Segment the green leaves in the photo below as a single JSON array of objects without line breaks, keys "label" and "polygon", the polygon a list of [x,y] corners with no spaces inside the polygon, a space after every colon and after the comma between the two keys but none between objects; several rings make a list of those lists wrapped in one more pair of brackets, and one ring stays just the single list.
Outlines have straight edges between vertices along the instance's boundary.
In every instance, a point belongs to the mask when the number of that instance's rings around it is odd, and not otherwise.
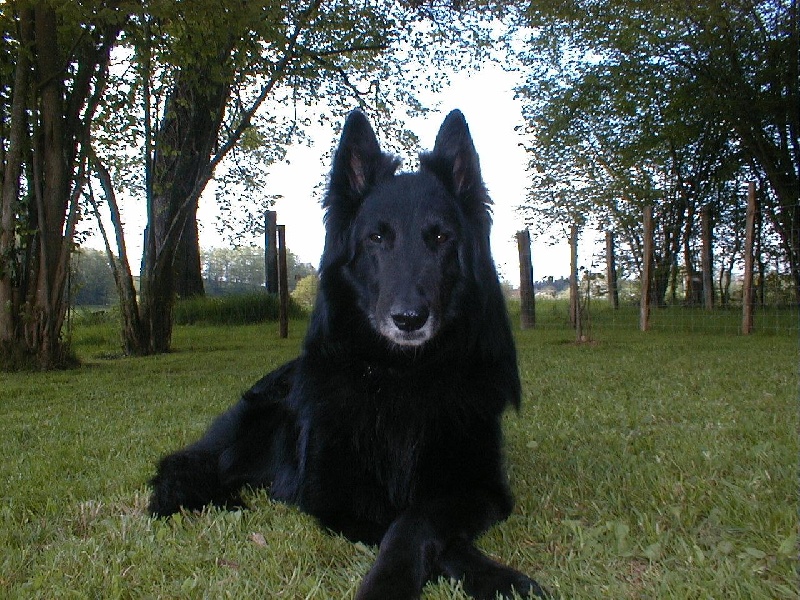
[{"label": "green leaves", "polygon": [[[526,211],[528,219],[541,225],[587,222],[625,232],[625,242],[634,253],[643,205],[655,203],[657,219],[665,229],[660,235],[692,245],[693,216],[705,205],[713,207],[720,247],[738,248],[736,214],[742,210],[744,181],[757,177],[770,185],[764,199],[771,232],[762,239],[781,240],[772,248],[790,264],[799,264],[800,242],[784,233],[797,226],[789,223],[797,208],[800,171],[800,144],[788,142],[800,128],[798,85],[798,15],[784,3],[764,0],[751,5],[654,3],[623,0],[599,3],[580,0],[560,6],[539,5],[527,14],[532,31],[524,48],[515,54],[530,72],[524,85],[517,91],[524,99],[532,180]],[[674,254],[666,262],[679,260],[666,242],[661,254]],[[690,255],[683,260],[686,270],[693,270]],[[800,269],[794,269],[795,282],[800,287]],[[772,172],[778,163],[783,176]]]}]

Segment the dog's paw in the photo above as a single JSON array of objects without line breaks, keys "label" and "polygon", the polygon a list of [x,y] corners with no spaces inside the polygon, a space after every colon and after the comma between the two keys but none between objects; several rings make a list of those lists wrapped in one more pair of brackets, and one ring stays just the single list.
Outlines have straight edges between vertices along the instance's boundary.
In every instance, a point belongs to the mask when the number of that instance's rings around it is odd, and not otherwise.
[{"label": "dog's paw", "polygon": [[517,596],[523,598],[539,598],[546,599],[550,598],[549,594],[534,580],[524,574],[507,567],[502,567],[492,574],[484,573],[483,577],[477,580],[465,580],[465,590],[477,600],[495,600],[499,598],[506,600],[511,600]]},{"label": "dog's paw", "polygon": [[187,451],[181,451],[164,457],[159,463],[156,475],[149,482],[152,489],[148,510],[151,515],[157,517],[166,517],[183,510],[199,510],[209,504],[230,509],[240,508],[244,505],[237,493],[221,485],[215,459],[211,454]]},{"label": "dog's paw", "polygon": [[382,556],[368,573],[362,582],[355,597],[355,600],[414,600],[420,597],[422,586],[411,570],[406,565],[390,564]]},{"label": "dog's paw", "polygon": [[499,597],[510,600],[516,595],[525,598],[549,598],[547,592],[535,581],[523,573],[490,558],[469,543],[462,540],[452,543],[441,560],[440,565],[443,574],[462,581],[465,591],[476,600],[495,600]]},{"label": "dog's paw", "polygon": [[365,580],[360,586],[354,600],[415,600],[420,598],[420,592],[413,586],[403,585],[403,582],[394,580],[378,581],[369,581]]}]

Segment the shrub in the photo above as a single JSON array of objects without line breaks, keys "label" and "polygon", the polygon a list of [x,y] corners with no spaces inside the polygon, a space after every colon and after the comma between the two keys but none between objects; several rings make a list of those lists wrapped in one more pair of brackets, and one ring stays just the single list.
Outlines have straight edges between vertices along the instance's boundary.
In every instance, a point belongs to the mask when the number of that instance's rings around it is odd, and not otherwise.
[{"label": "shrub", "polygon": [[292,299],[305,309],[309,310],[313,309],[319,285],[319,277],[315,274],[310,274],[298,281],[294,290],[291,294]]},{"label": "shrub", "polygon": [[[176,303],[174,314],[174,321],[176,325],[204,324],[223,325],[234,325],[256,323],[275,320],[279,319],[279,301],[276,295],[259,292],[247,293],[248,294],[213,297],[197,297],[180,300]],[[289,305],[289,318],[302,318],[306,315],[301,307],[290,298]]]}]

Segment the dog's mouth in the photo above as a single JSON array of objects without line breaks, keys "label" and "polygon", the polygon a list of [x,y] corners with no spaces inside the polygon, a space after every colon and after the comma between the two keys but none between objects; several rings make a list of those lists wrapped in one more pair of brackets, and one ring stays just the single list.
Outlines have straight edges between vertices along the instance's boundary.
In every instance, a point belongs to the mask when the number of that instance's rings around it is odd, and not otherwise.
[{"label": "dog's mouth", "polygon": [[433,315],[426,314],[422,315],[400,315],[396,314],[388,316],[376,323],[376,328],[379,334],[388,341],[396,345],[409,348],[420,347],[433,338],[436,330],[436,321]]}]

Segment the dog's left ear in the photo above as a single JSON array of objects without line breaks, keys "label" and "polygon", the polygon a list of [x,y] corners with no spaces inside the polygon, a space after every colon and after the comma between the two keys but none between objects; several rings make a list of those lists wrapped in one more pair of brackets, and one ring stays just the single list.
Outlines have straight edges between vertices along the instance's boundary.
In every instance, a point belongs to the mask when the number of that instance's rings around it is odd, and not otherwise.
[{"label": "dog's left ear", "polygon": [[461,111],[455,109],[446,116],[437,135],[433,151],[422,155],[420,159],[423,166],[434,172],[445,184],[456,197],[463,200],[472,199],[483,207],[491,202],[486,194],[481,175],[478,155],[475,149],[467,123]]}]

